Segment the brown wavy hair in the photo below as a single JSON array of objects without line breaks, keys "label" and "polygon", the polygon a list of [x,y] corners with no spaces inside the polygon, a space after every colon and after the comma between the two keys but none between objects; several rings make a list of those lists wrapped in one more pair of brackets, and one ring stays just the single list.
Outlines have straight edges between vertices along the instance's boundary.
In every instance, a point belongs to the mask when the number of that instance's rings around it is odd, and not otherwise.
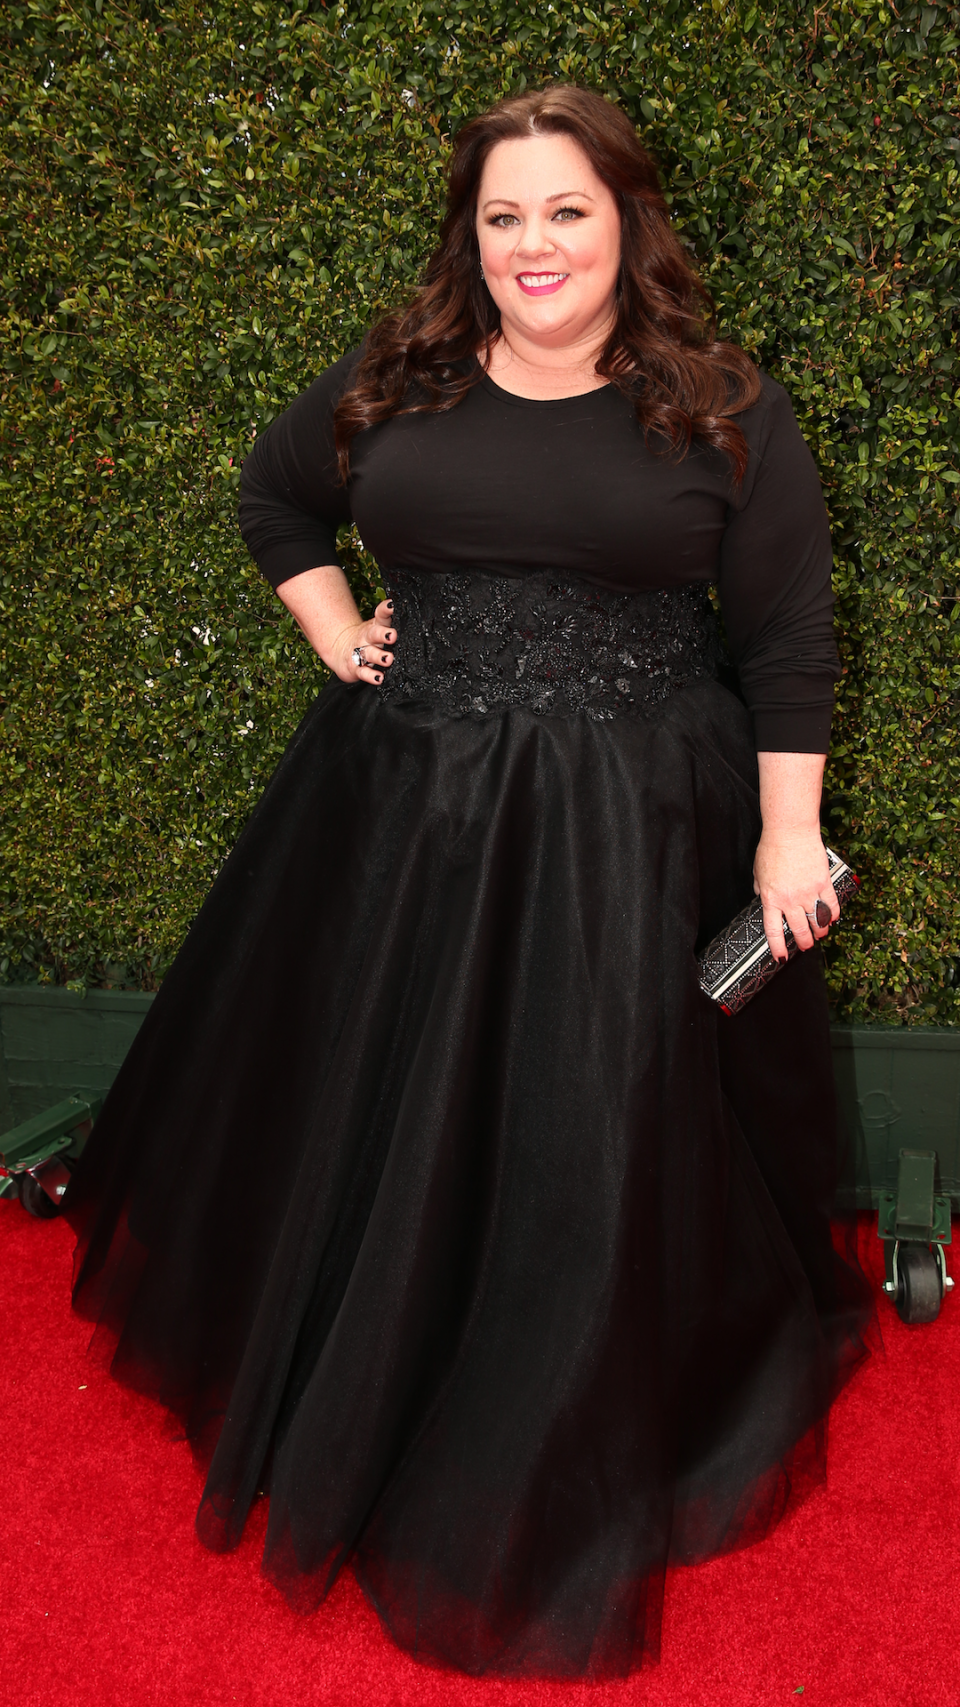
[{"label": "brown wavy hair", "polygon": [[423,286],[405,310],[382,319],[368,335],[352,381],[335,410],[335,433],[341,479],[348,477],[351,441],[358,433],[401,413],[451,410],[482,375],[476,353],[492,346],[501,335],[499,311],[480,275],[475,209],[486,156],[502,140],[561,133],[574,138],[617,201],[621,220],[621,254],[615,323],[596,363],[596,371],[632,400],[646,438],[659,437],[665,454],[684,456],[695,438],[728,454],[738,483],[747,467],[748,449],[735,415],[759,399],[760,385],[756,368],[744,350],[715,338],[713,303],[671,226],[655,163],[643,148],[628,117],[609,100],[578,86],[557,83],[502,101],[458,131],[448,169],[447,207],[438,247],[427,264]]}]

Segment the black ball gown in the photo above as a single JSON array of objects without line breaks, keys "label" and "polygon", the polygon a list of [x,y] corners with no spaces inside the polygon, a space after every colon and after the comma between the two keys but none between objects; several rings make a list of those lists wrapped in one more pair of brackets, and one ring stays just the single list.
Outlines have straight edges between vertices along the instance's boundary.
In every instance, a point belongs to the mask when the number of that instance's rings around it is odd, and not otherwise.
[{"label": "black ball gown", "polygon": [[[381,564],[401,639],[382,690],[331,681],[308,712],[208,897],[109,1095],[65,1204],[79,1235],[75,1303],[113,1336],[115,1375],[170,1407],[208,1471],[197,1528],[212,1549],[235,1545],[253,1499],[270,1493],[265,1569],[299,1609],[315,1608],[348,1562],[392,1635],[414,1655],[473,1673],[597,1678],[624,1675],[657,1649],[664,1569],[758,1539],[822,1470],[825,1415],[862,1350],[865,1285],[830,1242],[836,1144],[826,1001],[817,953],[801,955],[736,1019],[722,1017],[698,989],[694,952],[748,900],[759,825],[756,749],[825,751],[833,676],[828,536],[815,473],[784,393],[764,379],[762,401],[742,417],[752,463],[738,490],[722,457],[696,444],[679,463],[646,446],[629,405],[612,387],[555,403],[517,400],[483,377],[450,413],[399,416],[356,440],[350,486],[335,484],[329,412],[353,358],[330,370],[262,436],[244,469],[242,528],[273,581],[335,559],[335,527],[352,514]],[[707,585],[717,580],[743,699],[725,685]]]}]

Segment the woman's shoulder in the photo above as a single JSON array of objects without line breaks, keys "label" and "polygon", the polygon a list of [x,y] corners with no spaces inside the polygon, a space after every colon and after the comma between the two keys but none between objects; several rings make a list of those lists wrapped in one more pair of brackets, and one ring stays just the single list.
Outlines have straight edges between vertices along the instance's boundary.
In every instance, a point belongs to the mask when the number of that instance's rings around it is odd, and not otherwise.
[{"label": "woman's shoulder", "polygon": [[760,421],[784,415],[794,417],[794,412],[789,393],[785,387],[774,379],[765,369],[757,367],[756,372],[760,390],[758,399],[746,409],[740,418],[741,424],[745,424],[749,418],[755,418]]},{"label": "woman's shoulder", "polygon": [[338,397],[347,389],[351,382],[362,355],[364,346],[360,344],[349,348],[341,357],[319,371],[309,388],[312,392],[318,387],[332,396]]},{"label": "woman's shoulder", "polygon": [[797,490],[810,488],[810,474],[816,475],[812,452],[805,439],[788,390],[762,369],[757,369],[761,392],[755,403],[736,417],[747,444],[749,453],[747,470],[734,498],[734,509],[741,510],[753,502],[778,503],[787,489]]},{"label": "woman's shoulder", "polygon": [[792,440],[801,436],[795,411],[788,390],[763,369],[756,368],[760,391],[756,400],[735,417],[750,448],[762,453],[772,440]]},{"label": "woman's shoulder", "polygon": [[362,346],[357,346],[320,371],[304,387],[266,430],[274,436],[286,432],[298,438],[311,438],[332,434],[333,415],[339,401],[350,385],[362,352]]}]

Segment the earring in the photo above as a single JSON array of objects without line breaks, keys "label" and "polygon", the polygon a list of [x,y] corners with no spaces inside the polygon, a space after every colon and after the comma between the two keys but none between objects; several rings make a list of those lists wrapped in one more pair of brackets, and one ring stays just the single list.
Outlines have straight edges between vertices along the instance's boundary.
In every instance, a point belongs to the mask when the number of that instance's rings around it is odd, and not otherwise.
[{"label": "earring", "polygon": [[482,260],[479,265],[479,272],[481,281],[485,282],[485,277],[482,262]]}]

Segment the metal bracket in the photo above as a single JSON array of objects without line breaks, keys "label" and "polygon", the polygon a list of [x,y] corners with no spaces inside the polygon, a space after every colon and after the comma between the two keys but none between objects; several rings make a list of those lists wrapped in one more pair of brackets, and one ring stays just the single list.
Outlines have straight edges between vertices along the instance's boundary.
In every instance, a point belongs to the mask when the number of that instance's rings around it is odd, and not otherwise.
[{"label": "metal bracket", "polygon": [[56,1156],[65,1152],[79,1153],[101,1106],[101,1099],[72,1096],[39,1115],[21,1123],[0,1136],[0,1176],[13,1176],[37,1170]]},{"label": "metal bracket", "polygon": [[937,1254],[943,1292],[953,1288],[954,1283],[947,1273],[944,1246],[952,1242],[950,1197],[936,1194],[937,1152],[902,1149],[899,1154],[898,1192],[882,1192],[879,1199],[878,1235],[885,1243],[885,1292],[895,1296],[899,1288],[899,1267],[898,1256],[901,1244],[916,1244],[932,1248]]}]

